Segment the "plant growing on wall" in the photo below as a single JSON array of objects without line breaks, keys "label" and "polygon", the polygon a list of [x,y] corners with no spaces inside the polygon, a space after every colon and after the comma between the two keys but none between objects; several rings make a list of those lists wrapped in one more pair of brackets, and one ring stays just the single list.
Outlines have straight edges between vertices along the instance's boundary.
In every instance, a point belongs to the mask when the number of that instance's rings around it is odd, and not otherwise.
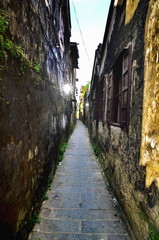
[{"label": "plant growing on wall", "polygon": [[4,10],[0,9],[0,33],[4,33],[5,31],[8,27],[9,23],[7,19],[6,14]]},{"label": "plant growing on wall", "polygon": [[[6,54],[8,54],[13,58],[17,59],[19,62],[19,64],[17,65],[19,68],[17,76],[16,83],[18,84],[20,83],[22,79],[22,75],[26,73],[24,72],[28,69],[32,69],[34,72],[39,73],[41,68],[39,60],[37,59],[32,62],[28,60],[25,56],[24,52],[21,46],[16,45],[12,40],[8,38],[8,34],[7,30],[9,27],[9,18],[7,14],[4,10],[0,9],[0,58],[1,62],[0,69],[0,74],[3,74],[4,66],[4,61]],[[5,101],[6,105],[10,105],[10,101],[7,100],[9,99],[6,99],[4,87],[4,81],[2,76],[0,76],[0,101]],[[34,82],[35,87],[36,86],[39,85],[39,78],[37,77]]]},{"label": "plant growing on wall", "polygon": [[63,143],[60,148],[58,156],[58,161],[61,162],[63,158],[64,154],[65,151],[67,147],[67,143]]},{"label": "plant growing on wall", "polygon": [[94,152],[97,158],[98,156],[99,158],[99,156],[101,152],[101,151],[100,147],[96,144],[94,144],[93,147]]},{"label": "plant growing on wall", "polygon": [[153,240],[159,240],[159,232],[154,228],[149,231],[150,233],[150,239]]},{"label": "plant growing on wall", "polygon": [[40,65],[39,60],[35,60],[32,66],[33,70],[38,73],[40,72]]},{"label": "plant growing on wall", "polygon": [[[6,32],[9,26],[9,22],[8,17],[5,11],[1,9],[0,10],[0,59],[3,59],[4,57],[4,52],[6,51],[12,55],[12,57],[16,57],[15,58],[20,60],[22,64],[30,68],[36,72],[37,73],[41,72],[40,71],[40,63],[38,59],[34,60],[33,63],[26,58],[22,49],[22,47],[17,45],[13,43],[13,41],[8,38]],[[22,69],[22,66],[21,67]],[[23,68],[24,70],[24,67]]]}]

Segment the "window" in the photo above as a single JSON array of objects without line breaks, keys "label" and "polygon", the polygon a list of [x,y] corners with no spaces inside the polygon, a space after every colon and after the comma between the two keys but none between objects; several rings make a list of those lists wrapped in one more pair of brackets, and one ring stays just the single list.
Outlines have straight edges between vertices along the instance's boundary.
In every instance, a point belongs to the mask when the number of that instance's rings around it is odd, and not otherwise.
[{"label": "window", "polygon": [[130,80],[131,60],[131,47],[128,48],[130,49],[125,49],[120,55],[113,66],[112,72],[109,74],[108,81],[108,90],[107,111],[107,121],[111,124],[122,127],[126,126],[127,127],[128,127],[129,121],[129,114],[130,94]]},{"label": "window", "polygon": [[107,120],[110,124],[112,120],[112,111],[113,113],[112,108],[112,102],[113,98],[112,100],[113,91],[112,93],[113,89],[113,77],[112,73],[111,73],[108,78],[108,93],[107,108]]},{"label": "window", "polygon": [[95,119],[100,121],[104,121],[105,113],[105,108],[106,92],[106,85],[105,83],[106,77],[103,77],[101,81],[99,82],[96,90],[95,101],[95,112],[94,116]]},{"label": "window", "polygon": [[101,86],[102,84],[101,83],[103,82],[99,82],[96,89],[95,94],[95,102],[94,115],[94,119],[99,120],[101,119],[101,98],[102,90],[102,86]]}]

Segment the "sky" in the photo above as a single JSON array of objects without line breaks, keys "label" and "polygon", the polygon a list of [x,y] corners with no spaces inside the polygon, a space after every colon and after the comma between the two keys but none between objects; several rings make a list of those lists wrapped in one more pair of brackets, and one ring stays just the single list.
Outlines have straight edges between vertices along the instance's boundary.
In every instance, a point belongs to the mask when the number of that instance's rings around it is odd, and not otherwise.
[{"label": "sky", "polygon": [[[79,68],[77,71],[77,77],[79,80],[79,85],[85,85],[91,81],[91,77],[92,73],[95,51],[97,48],[98,44],[103,42],[104,33],[110,4],[110,0],[70,0],[71,20],[71,41],[79,43],[78,47],[79,51]],[[82,32],[82,38],[80,32]],[[75,11],[74,9],[75,6]],[[76,18],[77,15],[77,20]],[[79,28],[80,25],[80,30]],[[84,45],[83,43],[84,40]]]}]

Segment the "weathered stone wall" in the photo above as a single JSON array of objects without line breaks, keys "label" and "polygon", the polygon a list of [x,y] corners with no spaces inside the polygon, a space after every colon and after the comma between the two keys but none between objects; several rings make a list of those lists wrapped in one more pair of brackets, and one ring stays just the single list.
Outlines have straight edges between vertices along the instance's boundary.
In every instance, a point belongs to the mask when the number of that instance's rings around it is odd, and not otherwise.
[{"label": "weathered stone wall", "polygon": [[159,181],[158,177],[159,177],[158,173],[159,169],[158,161],[159,157],[159,147],[158,122],[159,118],[158,114],[159,94],[159,54],[158,50],[159,50],[158,44],[159,38],[159,7],[157,2],[151,1],[149,10],[147,20],[145,31],[145,68],[144,75],[145,85],[144,89],[143,114],[143,127],[142,138],[141,161],[141,165],[147,165],[146,170],[147,174],[146,175],[146,186],[148,187],[155,181],[159,189]]},{"label": "weathered stone wall", "polygon": [[[106,119],[102,122],[91,119],[92,123],[92,129],[90,129],[90,133],[99,143],[103,151],[101,158],[103,169],[120,203],[128,218],[137,240],[157,239],[159,235],[158,214],[159,198],[159,193],[153,181],[158,179],[158,150],[157,146],[158,133],[157,118],[158,100],[158,83],[157,79],[158,73],[158,53],[157,49],[158,35],[158,3],[155,1],[146,1],[141,0],[139,1],[124,1],[117,4],[113,11],[110,28],[106,44],[107,48],[107,55],[103,57],[100,71],[101,77],[105,74],[109,74],[115,61],[123,49],[131,42],[132,44],[132,56],[131,87],[130,116],[130,121],[128,130],[107,124]],[[141,137],[143,133],[142,150],[142,158],[140,162]],[[145,85],[144,96],[144,113],[143,110],[143,91]],[[144,120],[142,128],[142,116]],[[107,113],[107,105],[105,110]]]},{"label": "weathered stone wall", "polygon": [[[69,45],[70,29],[69,20],[68,1],[38,1],[30,0],[26,1],[16,0],[6,0],[0,2],[0,109],[0,195],[0,239],[4,240],[9,239],[26,239],[24,228],[30,229],[29,220],[36,215],[36,211],[39,206],[43,194],[46,189],[48,177],[55,167],[59,144],[63,135],[68,135],[69,131],[71,115],[70,100],[63,92],[62,87],[66,80],[69,81],[69,73],[63,72],[64,66],[67,67],[69,58]],[[60,45],[59,38],[60,20],[60,11],[63,11],[64,29],[64,49]]]}]

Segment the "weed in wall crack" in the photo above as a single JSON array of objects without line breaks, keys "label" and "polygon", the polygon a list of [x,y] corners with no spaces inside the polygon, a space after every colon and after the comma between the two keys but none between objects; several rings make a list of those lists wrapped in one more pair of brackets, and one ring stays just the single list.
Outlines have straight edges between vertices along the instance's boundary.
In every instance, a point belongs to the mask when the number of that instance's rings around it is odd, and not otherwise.
[{"label": "weed in wall crack", "polygon": [[149,240],[159,240],[159,232],[157,228],[156,230],[156,227],[149,221],[149,217],[147,213],[146,213],[144,209],[143,209],[138,213],[140,217],[140,218],[146,222],[148,224]]},{"label": "weed in wall crack", "polygon": [[47,195],[46,193],[43,197],[43,201],[45,201],[49,199],[48,193]]},{"label": "weed in wall crack", "polygon": [[48,179],[48,190],[51,190],[51,186],[54,176],[52,175],[50,175]]},{"label": "weed in wall crack", "polygon": [[8,27],[9,23],[8,18],[7,20],[6,12],[4,10],[0,9],[0,33],[4,33]]},{"label": "weed in wall crack", "polygon": [[32,62],[27,59],[24,54],[24,52],[21,46],[14,44],[13,41],[7,38],[6,33],[5,33],[9,26],[9,23],[7,15],[5,11],[1,9],[0,10],[0,59],[3,59],[5,55],[4,53],[7,52],[11,54],[11,56],[21,61],[22,65],[21,65],[23,69],[20,71],[23,73],[26,66],[30,68],[37,73],[40,73],[40,69],[41,69],[40,63],[38,59],[36,59]]},{"label": "weed in wall crack", "polygon": [[93,147],[94,152],[97,158],[98,157],[99,157],[101,153],[101,151],[100,147],[96,144],[94,144]]},{"label": "weed in wall crack", "polygon": [[158,231],[154,228],[153,228],[149,230],[150,240],[159,240],[159,231]]},{"label": "weed in wall crack", "polygon": [[10,101],[6,101],[6,105],[10,105],[12,103]]},{"label": "weed in wall crack", "polygon": [[64,154],[65,151],[67,147],[67,143],[63,143],[60,148],[58,156],[58,162],[61,162],[63,158]]},{"label": "weed in wall crack", "polygon": [[29,221],[25,221],[23,224],[25,225],[23,226],[27,226],[31,229],[33,229],[36,224],[39,223],[40,223],[41,220],[38,213],[35,211],[32,212],[30,217],[31,217]]},{"label": "weed in wall crack", "polygon": [[40,67],[41,69],[40,65],[39,60],[35,60],[33,64],[32,65],[32,69],[37,73],[41,72],[40,71]]},{"label": "weed in wall crack", "polygon": [[34,227],[36,223],[40,223],[41,220],[39,216],[36,212],[33,212],[32,216],[32,220],[31,225],[32,223],[32,227]]}]

